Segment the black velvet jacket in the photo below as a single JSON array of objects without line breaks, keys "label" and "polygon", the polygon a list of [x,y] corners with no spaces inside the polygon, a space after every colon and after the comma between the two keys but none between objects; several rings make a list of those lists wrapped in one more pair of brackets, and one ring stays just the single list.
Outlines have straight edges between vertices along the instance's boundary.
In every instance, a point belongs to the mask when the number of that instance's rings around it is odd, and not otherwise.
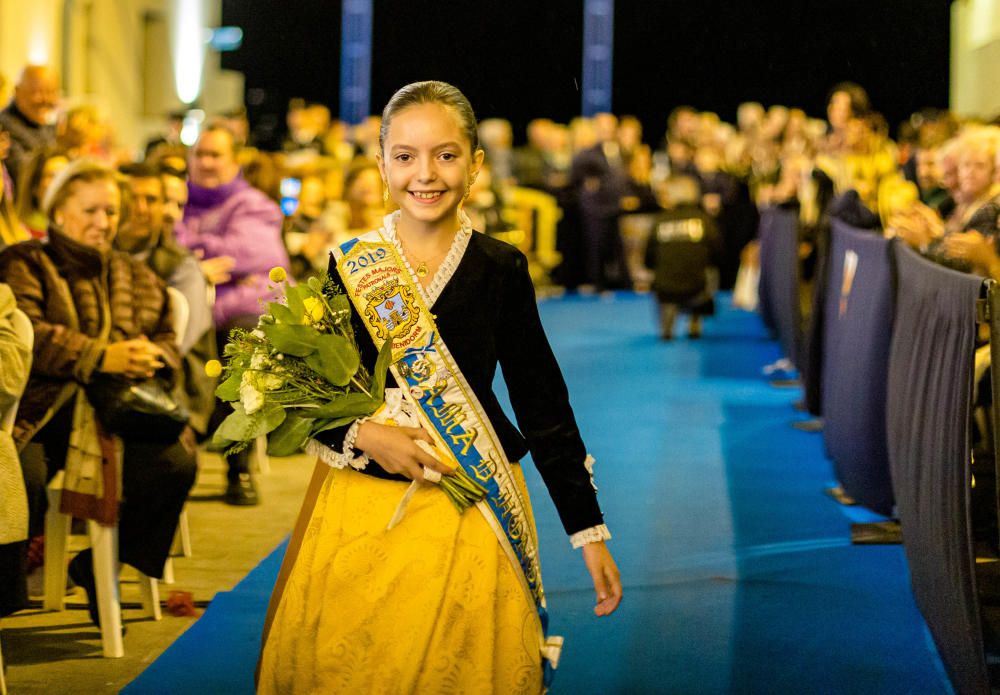
[{"label": "black velvet jacket", "polygon": [[[483,407],[509,460],[518,462],[529,450],[557,509],[568,535],[604,523],[594,487],[584,464],[586,453],[568,398],[567,388],[541,325],[526,257],[511,245],[475,232],[457,268],[432,308],[439,332]],[[520,432],[504,413],[491,387],[498,363],[501,367]],[[368,332],[355,312],[352,319],[364,364],[371,370],[378,354]],[[347,428],[321,433],[320,440],[339,451]],[[373,461],[364,472],[383,478],[406,480],[403,476],[388,473]],[[335,266],[331,260],[329,276],[339,281]]]}]

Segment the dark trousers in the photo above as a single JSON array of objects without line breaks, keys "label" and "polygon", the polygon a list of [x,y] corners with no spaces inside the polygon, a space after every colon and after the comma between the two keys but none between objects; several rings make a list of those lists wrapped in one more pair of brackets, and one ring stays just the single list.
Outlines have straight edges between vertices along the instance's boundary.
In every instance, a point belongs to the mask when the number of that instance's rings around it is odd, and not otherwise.
[{"label": "dark trousers", "polygon": [[[217,329],[216,334],[218,353],[222,357],[231,329],[238,328],[252,330],[258,325],[258,316],[247,315],[235,317]],[[233,481],[237,480],[240,473],[250,473],[249,448],[242,451],[225,457],[228,468],[228,480]],[[233,410],[232,405],[217,398],[215,408],[209,421],[207,436],[209,440],[220,424]]]},{"label": "dark trousers", "polygon": [[[119,559],[151,577],[162,578],[164,564],[168,556],[181,512],[197,474],[196,455],[188,452],[180,442],[165,444],[130,441],[125,443],[122,472],[122,500],[119,513]],[[65,464],[72,421],[72,402],[58,412],[20,453],[28,491],[31,534],[37,534],[44,526],[44,515],[47,508],[45,486]]]}]

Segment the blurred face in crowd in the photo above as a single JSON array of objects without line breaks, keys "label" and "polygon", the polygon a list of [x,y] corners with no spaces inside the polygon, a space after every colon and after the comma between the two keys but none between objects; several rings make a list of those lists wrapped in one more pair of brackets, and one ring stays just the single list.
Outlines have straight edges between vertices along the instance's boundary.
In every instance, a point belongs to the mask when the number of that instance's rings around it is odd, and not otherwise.
[{"label": "blurred face in crowd", "polygon": [[677,113],[674,133],[678,139],[688,143],[694,143],[698,136],[701,124],[701,120],[697,112],[689,109],[683,109]]},{"label": "blurred face in crowd", "polygon": [[57,155],[48,158],[42,166],[42,170],[35,193],[35,198],[39,203],[39,207],[54,178],[70,164],[68,158],[62,155]]},{"label": "blurred face in crowd", "polygon": [[[326,206],[326,191],[324,181],[319,176],[307,176],[302,179],[297,213],[311,219],[319,218]],[[374,175],[378,180],[378,174],[376,170]]]},{"label": "blurred face in crowd", "polygon": [[847,122],[845,130],[844,142],[847,147],[853,149],[859,149],[863,145],[865,133],[865,124],[862,118],[850,118]]},{"label": "blurred face in crowd", "polygon": [[48,66],[28,66],[24,70],[19,81],[15,87],[14,101],[19,111],[31,121],[37,125],[43,125],[51,122],[54,115],[58,100],[59,81],[54,72]]},{"label": "blurred face in crowd", "polygon": [[404,220],[429,230],[450,226],[456,222],[457,211],[471,181],[478,172],[484,157],[482,149],[472,153],[470,140],[462,126],[458,113],[451,107],[438,103],[424,103],[405,108],[392,118],[378,161],[379,167],[393,199],[399,207]]},{"label": "blurred face in crowd", "polygon": [[618,120],[613,114],[607,113],[599,113],[594,116],[593,121],[595,134],[599,143],[610,142],[616,140],[618,135]]},{"label": "blurred face in crowd", "polygon": [[103,253],[110,250],[112,241],[118,229],[121,206],[121,194],[117,184],[110,180],[99,180],[91,182],[80,181],[69,184],[71,188],[68,197],[53,213],[53,220],[63,233],[79,243],[94,248]]},{"label": "blurred face in crowd", "polygon": [[225,130],[210,130],[204,132],[192,149],[189,159],[189,173],[192,183],[205,188],[216,188],[227,184],[234,180],[239,173],[240,168],[235,155],[233,137]]},{"label": "blurred face in crowd", "polygon": [[572,150],[575,152],[591,147],[597,143],[596,132],[594,126],[593,119],[589,119],[584,117],[574,118],[570,125],[570,137]]},{"label": "blurred face in crowd", "polygon": [[528,123],[527,130],[527,138],[530,145],[535,148],[542,150],[546,150],[548,146],[549,135],[549,131],[553,123],[547,119],[534,119]]},{"label": "blurred face in crowd", "polygon": [[964,150],[959,157],[958,170],[958,182],[959,190],[964,200],[973,201],[981,197],[987,193],[993,181],[994,165],[993,157],[990,152],[983,148],[977,147],[969,147]]},{"label": "blurred face in crowd", "polygon": [[124,238],[120,240],[128,246],[155,242],[163,227],[163,214],[164,210],[163,185],[160,177],[134,177],[129,180],[128,185],[130,196],[130,207],[127,225],[123,226],[121,233]]},{"label": "blurred face in crowd", "polygon": [[827,107],[827,112],[828,120],[834,131],[840,131],[847,127],[849,121],[853,114],[850,96],[847,92],[837,91],[831,97]]},{"label": "blurred face in crowd", "polygon": [[954,197],[958,194],[958,164],[957,157],[951,152],[944,153],[939,153],[937,161],[940,174],[941,185]]},{"label": "blurred face in crowd", "polygon": [[618,138],[620,146],[626,151],[631,152],[640,146],[642,142],[642,127],[638,119],[632,118],[623,118],[618,129]]},{"label": "blurred face in crowd", "polygon": [[163,226],[166,231],[171,232],[175,229],[176,225],[183,217],[184,208],[188,199],[188,190],[186,180],[170,175],[161,176],[163,191]]},{"label": "blurred face in crowd", "polygon": [[737,116],[737,123],[740,131],[747,134],[755,134],[760,128],[763,122],[764,114],[763,106],[759,103],[755,102],[745,102],[738,107]]},{"label": "blurred face in crowd", "polygon": [[345,193],[345,199],[353,208],[376,208],[382,206],[382,181],[377,168],[370,168],[360,172],[351,183]]},{"label": "blurred face in crowd", "polygon": [[924,148],[917,151],[916,166],[916,173],[918,186],[923,191],[929,191],[939,186],[941,178],[938,163],[938,150],[931,148]]}]

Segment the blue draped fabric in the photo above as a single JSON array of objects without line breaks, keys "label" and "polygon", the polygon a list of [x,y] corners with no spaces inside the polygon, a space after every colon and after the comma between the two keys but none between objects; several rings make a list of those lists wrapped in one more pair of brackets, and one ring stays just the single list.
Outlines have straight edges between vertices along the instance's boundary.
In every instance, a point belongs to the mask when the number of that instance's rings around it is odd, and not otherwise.
[{"label": "blue draped fabric", "polygon": [[762,210],[760,226],[760,262],[761,266],[759,291],[762,315],[768,328],[777,334],[784,355],[799,367],[799,348],[801,333],[801,315],[799,292],[798,219],[795,211],[772,207]]},{"label": "blue draped fabric", "polygon": [[978,603],[971,524],[971,458],[969,436],[976,323],[976,302],[982,291],[983,278],[954,271],[925,260],[900,242],[893,242],[898,281],[895,318],[890,354],[887,408],[888,441],[893,483],[914,595],[958,694],[989,692]]},{"label": "blue draped fabric", "polygon": [[826,450],[832,460],[836,478],[848,495],[866,507],[887,516],[893,512],[894,500],[889,465],[886,429],[886,389],[893,314],[893,289],[889,241],[872,231],[853,228],[834,219],[828,259],[828,282],[823,313],[822,407]]}]

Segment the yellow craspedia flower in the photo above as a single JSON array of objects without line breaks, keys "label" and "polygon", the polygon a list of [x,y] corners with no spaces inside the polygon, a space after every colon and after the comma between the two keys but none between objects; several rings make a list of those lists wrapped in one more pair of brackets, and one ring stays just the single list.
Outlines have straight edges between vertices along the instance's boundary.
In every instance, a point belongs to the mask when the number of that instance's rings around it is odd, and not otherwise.
[{"label": "yellow craspedia flower", "polygon": [[275,283],[283,282],[287,278],[287,274],[284,268],[277,266],[271,269],[268,276],[271,281]]},{"label": "yellow craspedia flower", "polygon": [[213,378],[220,376],[222,372],[222,364],[217,360],[210,360],[205,364],[204,369],[205,373],[208,377]]},{"label": "yellow craspedia flower", "polygon": [[309,323],[315,323],[321,320],[325,312],[325,308],[322,301],[315,297],[306,297],[303,302],[305,313],[305,321]]}]

